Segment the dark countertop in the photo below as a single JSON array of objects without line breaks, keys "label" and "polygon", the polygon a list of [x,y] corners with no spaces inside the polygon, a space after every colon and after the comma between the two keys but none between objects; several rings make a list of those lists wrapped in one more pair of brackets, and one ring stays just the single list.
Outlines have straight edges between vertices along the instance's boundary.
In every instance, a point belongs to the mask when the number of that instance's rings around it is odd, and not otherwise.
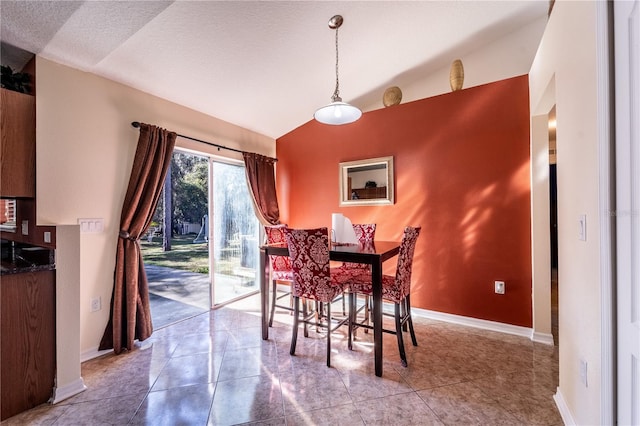
[{"label": "dark countertop", "polygon": [[47,264],[33,265],[25,264],[22,262],[16,263],[12,263],[8,261],[2,261],[0,264],[0,276],[23,273],[24,273],[55,270],[55,264]]}]

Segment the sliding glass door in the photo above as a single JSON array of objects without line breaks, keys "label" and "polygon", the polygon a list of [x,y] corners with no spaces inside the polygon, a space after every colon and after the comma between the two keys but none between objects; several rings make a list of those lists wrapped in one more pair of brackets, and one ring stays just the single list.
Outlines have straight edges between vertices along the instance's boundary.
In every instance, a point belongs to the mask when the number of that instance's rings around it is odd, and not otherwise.
[{"label": "sliding glass door", "polygon": [[256,275],[258,260],[258,245],[259,223],[255,215],[251,198],[246,181],[244,165],[220,162],[211,159],[211,176],[212,188],[210,197],[212,201],[210,207],[211,217],[212,239],[210,249],[212,277],[213,285],[212,289],[214,306],[224,304],[259,291]]},{"label": "sliding glass door", "polygon": [[148,232],[140,241],[149,283],[152,317],[155,328],[161,327],[207,311],[212,308],[258,292],[256,273],[258,261],[258,221],[255,215],[245,176],[244,164],[240,162],[222,162],[209,156],[200,155],[176,149],[173,155],[170,172],[165,187],[165,193],[161,199]]}]

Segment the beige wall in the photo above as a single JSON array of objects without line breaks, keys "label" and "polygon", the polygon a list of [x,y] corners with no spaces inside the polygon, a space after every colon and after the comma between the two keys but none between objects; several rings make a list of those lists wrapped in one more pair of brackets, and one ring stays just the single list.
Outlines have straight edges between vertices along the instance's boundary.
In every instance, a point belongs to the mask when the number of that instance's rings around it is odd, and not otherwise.
[{"label": "beige wall", "polygon": [[[601,424],[601,326],[600,249],[600,221],[598,172],[599,168],[598,151],[597,79],[596,2],[556,2],[530,73],[530,100],[534,123],[551,108],[548,95],[554,96],[557,109],[557,164],[559,264],[559,327],[560,381],[556,398],[565,404],[575,424]],[[578,218],[582,213],[587,215],[587,240],[581,242],[578,237]],[[587,387],[580,381],[580,360],[587,361]],[[548,215],[548,205],[534,206],[534,215]],[[546,236],[534,233],[534,242]],[[533,176],[534,180],[545,176]]]},{"label": "beige wall", "polygon": [[[157,125],[186,135],[234,148],[275,156],[275,141],[269,138],[105,79],[57,64],[38,57],[36,66],[37,72],[36,128],[37,134],[37,219],[39,224],[76,224],[78,218],[104,218],[104,232],[96,234],[85,233],[80,235],[80,349],[83,359],[94,355],[107,322],[112,289],[116,241],[119,229],[119,218],[139,133],[130,123],[135,120]],[[239,159],[239,154],[228,151],[216,151],[211,147],[177,138],[177,146],[209,152],[218,156]],[[102,297],[102,310],[90,312],[91,298]]]}]

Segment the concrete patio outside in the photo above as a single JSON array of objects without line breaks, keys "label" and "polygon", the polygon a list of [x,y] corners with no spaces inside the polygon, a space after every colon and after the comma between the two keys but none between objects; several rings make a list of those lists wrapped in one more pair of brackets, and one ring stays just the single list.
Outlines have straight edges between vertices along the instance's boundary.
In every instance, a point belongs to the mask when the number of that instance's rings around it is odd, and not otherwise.
[{"label": "concrete patio outside", "polygon": [[[179,321],[184,320],[211,310],[210,293],[210,281],[209,274],[196,273],[172,268],[152,265],[145,265],[149,286],[150,303],[153,325],[155,329],[161,328]],[[235,277],[219,274],[214,275],[215,282],[216,300],[223,302],[233,300],[244,295],[251,294],[259,289],[257,280],[244,277]]]}]

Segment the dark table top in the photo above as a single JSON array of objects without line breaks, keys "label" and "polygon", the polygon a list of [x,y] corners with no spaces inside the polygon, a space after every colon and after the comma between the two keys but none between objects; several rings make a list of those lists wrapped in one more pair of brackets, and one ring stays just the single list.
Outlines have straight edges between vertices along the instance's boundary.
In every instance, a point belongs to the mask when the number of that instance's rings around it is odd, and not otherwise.
[{"label": "dark table top", "polygon": [[[329,254],[331,260],[362,263],[371,263],[375,261],[384,261],[398,254],[400,243],[392,241],[374,241],[373,243],[364,245],[360,244],[331,244]],[[272,244],[264,245],[260,248],[265,250],[266,255],[280,255],[285,256],[289,255],[286,243]]]}]

